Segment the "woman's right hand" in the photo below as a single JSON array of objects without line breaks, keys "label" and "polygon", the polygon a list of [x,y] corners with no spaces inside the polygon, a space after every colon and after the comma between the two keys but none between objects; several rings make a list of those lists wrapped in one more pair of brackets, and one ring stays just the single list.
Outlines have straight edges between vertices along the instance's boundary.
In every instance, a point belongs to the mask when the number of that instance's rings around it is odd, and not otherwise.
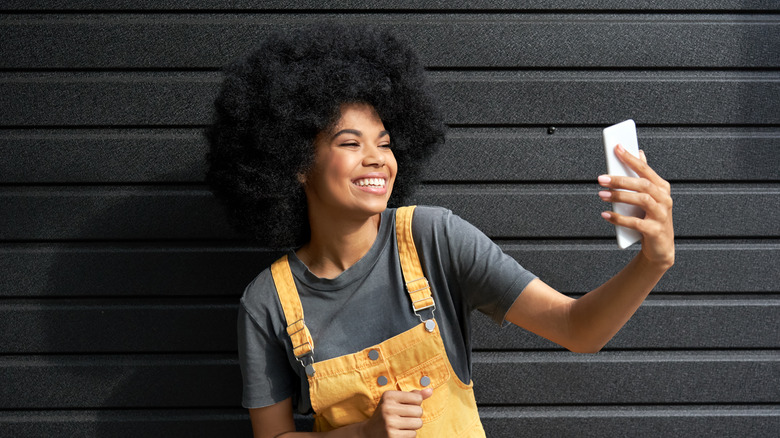
[{"label": "woman's right hand", "polygon": [[423,423],[421,418],[423,413],[422,402],[432,395],[433,389],[427,388],[420,391],[405,392],[401,391],[388,391],[384,393],[372,417],[363,424],[362,437],[386,437],[390,438],[403,437],[416,437],[416,431],[422,427]]}]

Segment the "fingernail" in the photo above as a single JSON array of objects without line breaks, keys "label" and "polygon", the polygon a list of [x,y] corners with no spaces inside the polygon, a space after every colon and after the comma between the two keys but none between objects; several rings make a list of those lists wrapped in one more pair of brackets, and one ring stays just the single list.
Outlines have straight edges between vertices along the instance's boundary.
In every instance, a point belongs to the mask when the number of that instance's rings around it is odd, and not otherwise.
[{"label": "fingernail", "polygon": [[601,215],[604,219],[610,219],[611,215],[609,212],[602,212]]},{"label": "fingernail", "polygon": [[621,153],[624,152],[624,147],[623,149],[622,145],[618,144],[615,149],[616,149],[616,151]]},{"label": "fingernail", "polygon": [[610,183],[611,182],[611,178],[607,175],[602,175],[598,177],[598,181],[601,185],[605,185]]},{"label": "fingernail", "polygon": [[599,197],[603,198],[604,199],[608,199],[612,196],[612,192],[610,191],[599,191],[598,193]]}]

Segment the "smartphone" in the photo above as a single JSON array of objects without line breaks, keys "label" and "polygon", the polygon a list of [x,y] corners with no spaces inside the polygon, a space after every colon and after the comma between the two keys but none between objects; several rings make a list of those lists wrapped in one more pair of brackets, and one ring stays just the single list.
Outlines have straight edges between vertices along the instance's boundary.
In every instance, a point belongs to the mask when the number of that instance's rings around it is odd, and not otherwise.
[{"label": "smartphone", "polygon": [[[630,119],[603,129],[602,135],[607,164],[607,171],[608,175],[638,177],[636,173],[621,162],[614,153],[615,146],[619,144],[627,151],[638,158],[639,156],[635,122]],[[641,235],[638,231],[620,226],[616,226],[617,245],[624,250],[641,239]],[[640,207],[628,204],[616,202],[613,206],[613,211],[624,216],[644,217],[644,212]]]}]

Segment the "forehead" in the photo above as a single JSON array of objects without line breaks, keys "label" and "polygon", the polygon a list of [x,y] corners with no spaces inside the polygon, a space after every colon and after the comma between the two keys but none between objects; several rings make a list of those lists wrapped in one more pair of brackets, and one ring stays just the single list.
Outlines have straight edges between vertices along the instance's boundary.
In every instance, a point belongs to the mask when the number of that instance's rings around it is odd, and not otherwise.
[{"label": "forehead", "polygon": [[366,126],[375,126],[383,130],[384,126],[382,121],[374,107],[366,103],[348,103],[341,105],[341,116],[330,131],[335,133],[342,129],[363,125]]}]

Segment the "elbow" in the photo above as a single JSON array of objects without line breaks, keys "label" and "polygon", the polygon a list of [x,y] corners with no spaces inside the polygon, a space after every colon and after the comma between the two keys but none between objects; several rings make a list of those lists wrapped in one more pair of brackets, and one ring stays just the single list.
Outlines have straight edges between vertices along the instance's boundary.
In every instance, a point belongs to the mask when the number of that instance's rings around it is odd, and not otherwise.
[{"label": "elbow", "polygon": [[606,342],[600,342],[592,340],[581,340],[578,342],[574,342],[568,345],[563,346],[568,350],[575,353],[590,354],[594,354],[600,352],[602,348],[606,345]]},{"label": "elbow", "polygon": [[580,346],[573,348],[568,348],[568,350],[575,353],[586,354],[594,354],[600,352],[602,347],[601,346],[585,347],[578,347]]}]

